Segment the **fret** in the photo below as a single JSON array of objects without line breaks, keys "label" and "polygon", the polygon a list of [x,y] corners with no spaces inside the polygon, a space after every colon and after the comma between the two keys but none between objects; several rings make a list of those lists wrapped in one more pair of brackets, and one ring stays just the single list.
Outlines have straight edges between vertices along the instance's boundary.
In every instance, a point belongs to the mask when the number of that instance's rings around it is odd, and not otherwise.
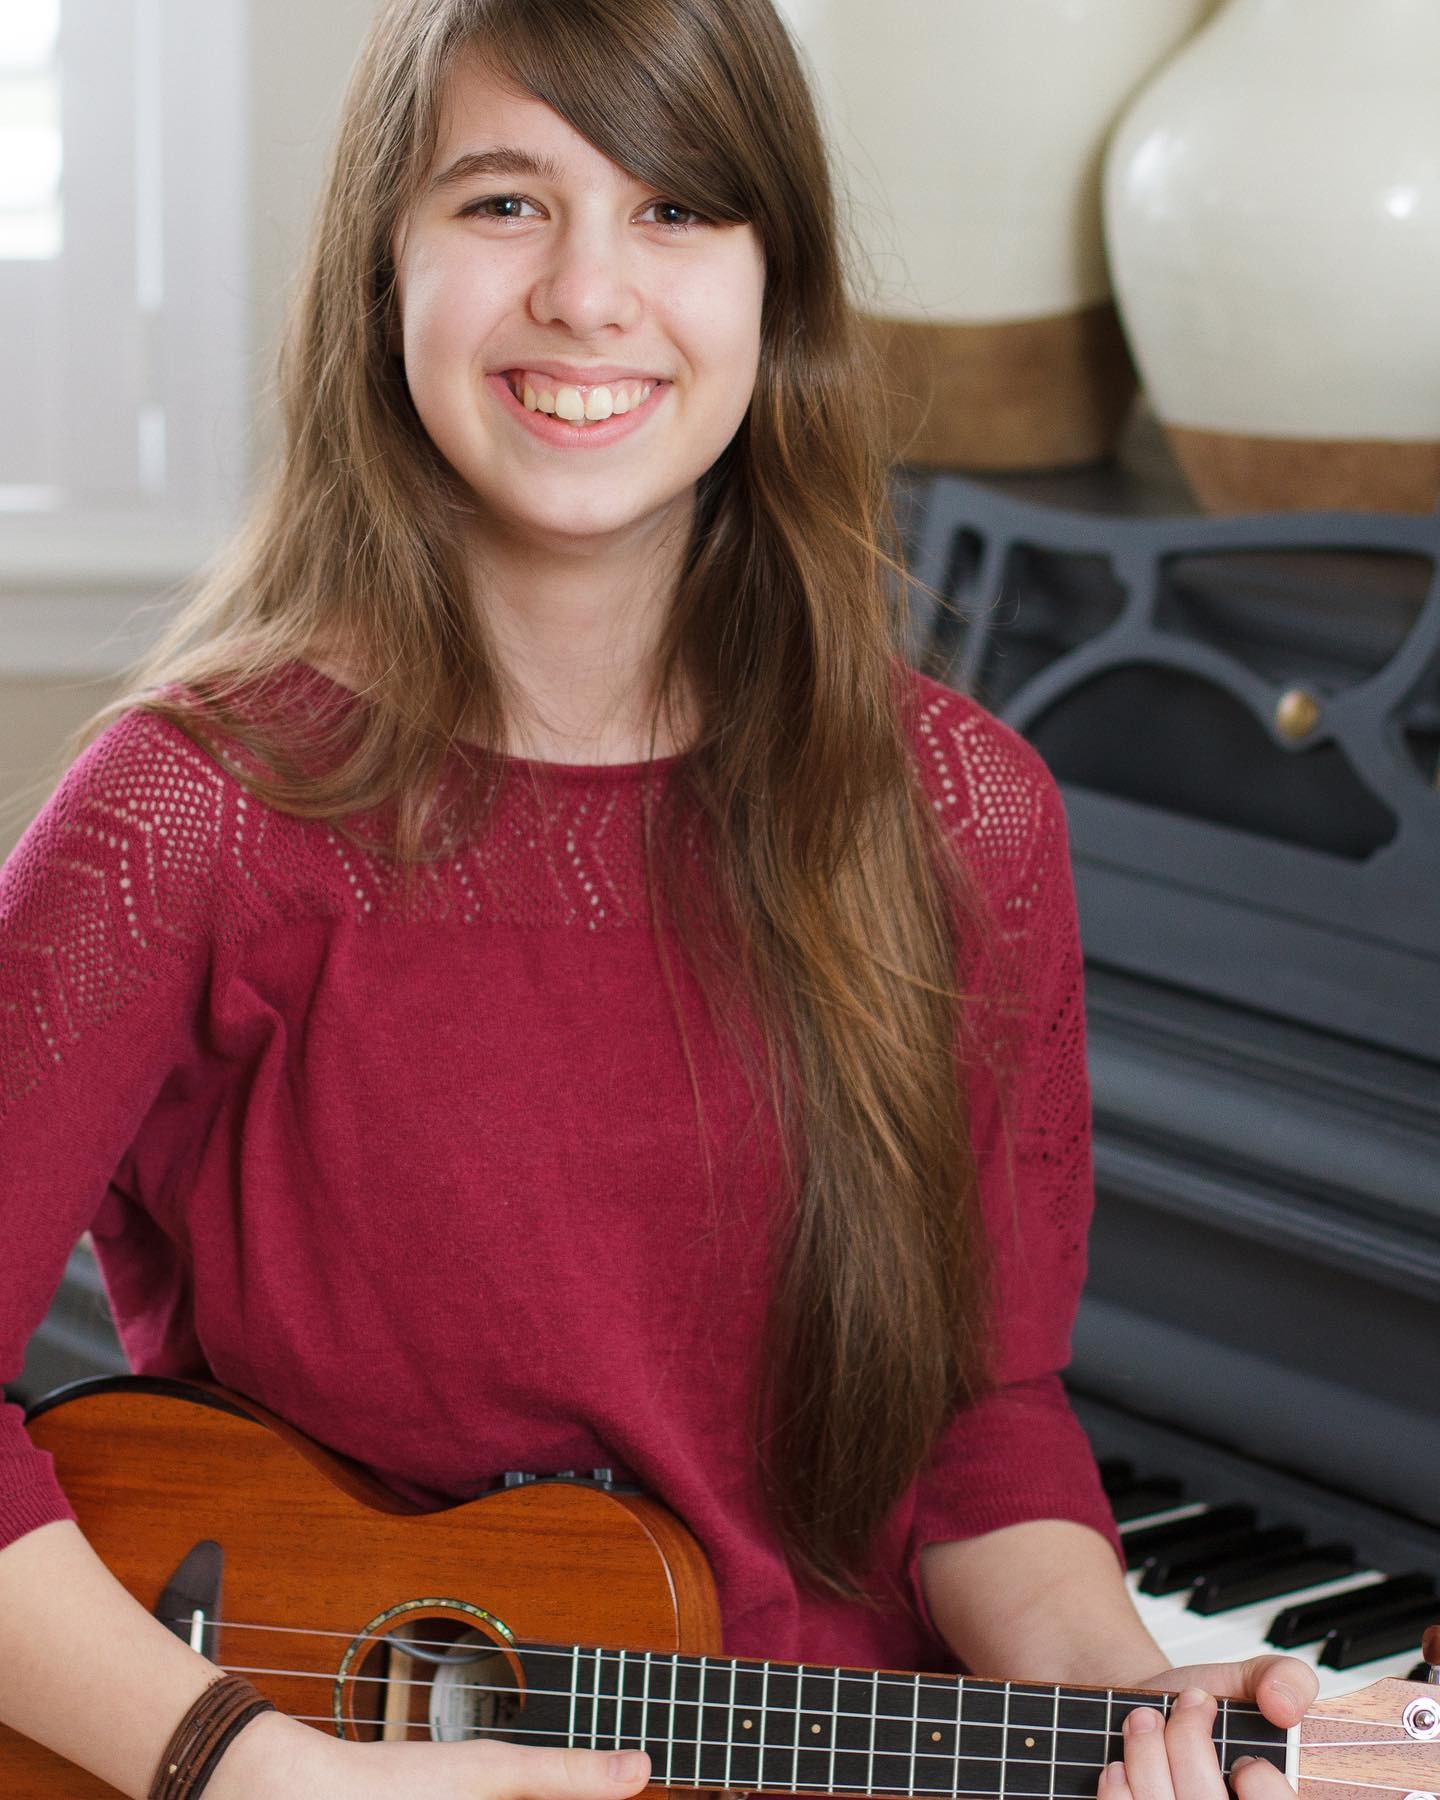
[{"label": "fret", "polygon": [[876,1677],[873,1672],[843,1670],[836,1688],[833,1771],[829,1778],[830,1791],[866,1793],[870,1786],[870,1763],[874,1717],[873,1696]]},{"label": "fret", "polygon": [[735,1664],[732,1757],[727,1787],[747,1791],[761,1788],[761,1761],[765,1707],[765,1665],[755,1661],[742,1661]]},{"label": "fret", "polygon": [[[641,1748],[648,1750],[650,1738],[650,1723],[649,1718],[652,1651],[645,1651],[644,1656],[644,1668],[642,1694],[641,1725]],[[650,1752],[652,1759],[652,1776],[655,1764],[654,1753]]]},{"label": "fret", "polygon": [[700,1671],[695,1662],[677,1655],[673,1660],[674,1680],[670,1727],[674,1749],[674,1781],[680,1785],[701,1785],[699,1766],[700,1746],[701,1696]]},{"label": "fret", "polygon": [[572,1651],[572,1663],[570,1681],[570,1704],[567,1725],[567,1736],[571,1744],[578,1744],[577,1706],[580,1687],[580,1648],[576,1645]]},{"label": "fret", "polygon": [[961,1790],[961,1746],[964,1729],[964,1713],[968,1684],[963,1680],[956,1683],[955,1708],[955,1726],[953,1786],[953,1790],[957,1795]]},{"label": "fret", "polygon": [[1053,1734],[1056,1764],[1052,1792],[1057,1800],[1089,1800],[1094,1794],[1101,1770],[1108,1762],[1123,1757],[1123,1744],[1115,1737],[1113,1720],[1114,1692],[1107,1689],[1103,1695],[1060,1686],[1056,1691]]},{"label": "fret", "polygon": [[916,1677],[918,1749],[913,1760],[914,1771],[912,1789],[915,1793],[953,1795],[960,1784],[957,1778],[960,1767],[957,1757],[960,1733],[957,1715],[957,1694],[963,1694],[963,1686],[956,1678]]},{"label": "fret", "polygon": [[795,1789],[795,1756],[793,1741],[797,1734],[799,1677],[796,1667],[768,1664],[768,1699],[764,1741],[765,1779],[761,1786],[783,1792]]},{"label": "fret", "polygon": [[1219,1729],[1218,1750],[1219,1764],[1223,1776],[1228,1774],[1226,1742],[1228,1723],[1228,1704],[1222,1699],[1218,1705],[1218,1717],[1217,1721]]},{"label": "fret", "polygon": [[867,1762],[866,1792],[873,1794],[875,1786],[874,1777],[874,1765],[879,1708],[878,1707],[879,1675],[877,1671],[872,1675],[871,1692],[871,1712],[869,1736],[869,1752]]},{"label": "fret", "polygon": [[730,1675],[724,1780],[723,1787],[728,1791],[732,1785],[732,1761],[736,1728],[736,1693],[738,1674],[738,1664],[732,1661]]},{"label": "fret", "polygon": [[675,1724],[673,1700],[676,1678],[676,1659],[672,1656],[662,1656],[655,1664],[656,1686],[664,1689],[653,1696],[659,1709],[660,1725],[660,1743],[664,1750],[665,1786],[674,1784]]},{"label": "fret", "polygon": [[917,1729],[918,1677],[886,1673],[880,1680],[876,1697],[872,1789],[880,1794],[907,1794],[912,1792],[915,1779],[915,1740]]},{"label": "fret", "polygon": [[700,1724],[699,1778],[701,1785],[712,1788],[729,1788],[732,1761],[733,1699],[737,1677],[734,1661],[722,1658],[702,1662]]},{"label": "fret", "polygon": [[1056,1760],[1059,1755],[1059,1711],[1060,1693],[1057,1687],[1053,1697],[1050,1728],[1050,1744],[1051,1758],[1048,1800],[1056,1800]]},{"label": "fret", "polygon": [[811,1665],[802,1671],[800,1683],[796,1764],[796,1786],[824,1794],[830,1791],[836,1721],[834,1702],[834,1674],[832,1670]]},{"label": "fret", "polygon": [[599,1737],[601,1730],[599,1723],[599,1697],[601,1697],[601,1677],[605,1668],[605,1651],[590,1651],[596,1662],[596,1680],[590,1694],[590,1750],[599,1750]]},{"label": "fret", "polygon": [[767,1713],[770,1676],[770,1665],[767,1660],[763,1665],[760,1729],[760,1761],[761,1773],[756,1785],[763,1790],[767,1784],[767,1772],[764,1766],[769,1747]]},{"label": "fret", "polygon": [[800,1737],[803,1708],[802,1690],[805,1678],[805,1666],[802,1662],[798,1667],[795,1706],[794,1735],[794,1753],[792,1785],[798,1788],[804,1784],[800,1766]]},{"label": "fret", "polygon": [[617,1720],[614,1749],[647,1749],[646,1705],[645,1701],[649,1653],[620,1651],[619,1656]]},{"label": "fret", "polygon": [[1049,1797],[1054,1777],[1056,1704],[1053,1690],[1035,1689],[1012,1684],[1008,1692],[1008,1705],[1005,1724],[1004,1766],[1004,1795]]},{"label": "fret", "polygon": [[831,1744],[829,1764],[828,1785],[832,1792],[835,1788],[836,1750],[840,1734],[841,1704],[841,1673],[838,1667],[834,1670],[834,1686],[832,1699]]},{"label": "fret", "polygon": [[911,1742],[909,1783],[909,1789],[913,1794],[917,1789],[917,1776],[916,1761],[918,1753],[919,1717],[921,1686],[919,1679],[915,1678],[912,1683],[913,1693]]},{"label": "fret", "polygon": [[1008,1753],[1010,1690],[1008,1682],[1003,1689],[1003,1704],[1000,1739],[1000,1756],[998,1790],[999,1795],[1003,1797],[1008,1793],[1007,1776],[1007,1759]]}]

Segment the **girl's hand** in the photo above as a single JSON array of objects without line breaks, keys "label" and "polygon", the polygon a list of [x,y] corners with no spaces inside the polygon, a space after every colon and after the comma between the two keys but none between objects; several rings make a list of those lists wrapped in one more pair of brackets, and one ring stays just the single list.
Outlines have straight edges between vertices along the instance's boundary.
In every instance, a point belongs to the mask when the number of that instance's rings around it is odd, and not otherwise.
[{"label": "girl's hand", "polygon": [[1211,1735],[1219,1698],[1251,1701],[1271,1723],[1287,1728],[1297,1724],[1318,1692],[1318,1680],[1308,1666],[1296,1658],[1264,1655],[1239,1664],[1197,1665],[1168,1670],[1135,1685],[1178,1694],[1167,1723],[1159,1711],[1143,1708],[1126,1716],[1124,1759],[1105,1768],[1099,1787],[1099,1800],[1226,1800],[1225,1774],[1230,1774],[1237,1800],[1293,1800],[1293,1790],[1281,1771],[1262,1759],[1239,1757],[1230,1770],[1221,1772]]},{"label": "girl's hand", "polygon": [[649,1782],[650,1758],[639,1752],[621,1753],[635,1766],[622,1776],[611,1774],[612,1751],[515,1745],[504,1741],[359,1743],[343,1741],[276,1713],[263,1714],[242,1731],[221,1760],[206,1791],[218,1800],[627,1800]]}]

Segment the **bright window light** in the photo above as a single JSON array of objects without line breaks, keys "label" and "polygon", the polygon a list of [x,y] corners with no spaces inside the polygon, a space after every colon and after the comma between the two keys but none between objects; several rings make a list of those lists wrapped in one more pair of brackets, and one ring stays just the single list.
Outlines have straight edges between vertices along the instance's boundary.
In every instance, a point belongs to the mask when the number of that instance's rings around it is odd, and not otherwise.
[{"label": "bright window light", "polygon": [[58,257],[62,243],[61,173],[62,161],[59,78],[56,56],[60,18],[60,0],[4,0],[0,7],[0,260],[37,260]]},{"label": "bright window light", "polygon": [[60,26],[60,0],[6,0],[0,11],[0,73],[11,73],[43,69],[53,62]]}]

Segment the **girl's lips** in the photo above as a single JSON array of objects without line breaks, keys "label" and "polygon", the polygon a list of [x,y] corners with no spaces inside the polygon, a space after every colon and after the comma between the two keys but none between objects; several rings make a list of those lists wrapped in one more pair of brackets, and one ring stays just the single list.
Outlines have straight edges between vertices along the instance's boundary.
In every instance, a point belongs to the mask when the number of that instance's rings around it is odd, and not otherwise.
[{"label": "girl's lips", "polygon": [[530,412],[513,393],[505,374],[486,375],[486,385],[492,389],[501,404],[535,437],[551,446],[568,449],[602,448],[619,440],[642,426],[669,391],[670,382],[658,383],[647,400],[630,412],[588,425],[578,426],[539,411]]}]

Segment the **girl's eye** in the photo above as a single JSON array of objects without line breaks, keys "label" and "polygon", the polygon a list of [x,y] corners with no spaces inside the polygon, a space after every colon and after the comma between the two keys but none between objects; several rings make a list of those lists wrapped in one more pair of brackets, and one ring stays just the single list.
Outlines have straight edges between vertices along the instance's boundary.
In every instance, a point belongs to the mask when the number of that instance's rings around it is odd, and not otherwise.
[{"label": "girl's eye", "polygon": [[[521,215],[515,210],[491,211],[492,208],[509,209],[532,205],[522,195],[502,194],[484,197],[467,203],[460,211],[460,217],[483,217],[495,219],[501,222],[520,221]],[[658,209],[665,213],[682,215],[680,219],[662,218],[655,221],[663,230],[676,233],[686,232],[705,222],[700,214],[677,203],[661,199],[649,203],[645,211]]]},{"label": "girl's eye", "polygon": [[518,215],[510,212],[492,213],[487,210],[492,207],[510,207],[528,204],[520,195],[494,195],[478,199],[468,203],[462,208],[460,216],[465,217],[484,216],[504,220],[515,219]]},{"label": "girl's eye", "polygon": [[704,222],[700,214],[679,204],[665,200],[658,200],[650,203],[650,207],[666,212],[684,214],[688,222],[684,223],[663,219],[656,221],[665,229],[671,231],[687,231]]}]

